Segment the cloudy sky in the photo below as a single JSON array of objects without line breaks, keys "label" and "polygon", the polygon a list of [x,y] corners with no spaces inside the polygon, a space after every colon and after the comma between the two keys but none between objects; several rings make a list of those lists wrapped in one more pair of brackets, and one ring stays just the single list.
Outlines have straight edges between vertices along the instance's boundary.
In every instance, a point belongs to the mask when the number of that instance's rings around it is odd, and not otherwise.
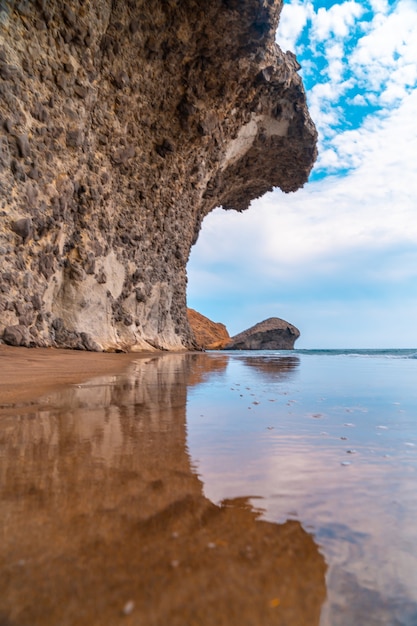
[{"label": "cloudy sky", "polygon": [[356,348],[417,347],[417,0],[375,0],[334,2],[323,0],[289,0],[284,6],[276,40],[283,50],[294,50],[302,67],[300,71],[306,88],[310,112],[319,132],[319,157],[309,181],[301,191],[287,195],[277,190],[252,203],[251,208],[242,214],[217,209],[206,218],[188,266],[189,281],[188,304],[213,320],[225,322],[231,336],[268,317],[281,317],[296,325],[302,333],[297,348]]}]

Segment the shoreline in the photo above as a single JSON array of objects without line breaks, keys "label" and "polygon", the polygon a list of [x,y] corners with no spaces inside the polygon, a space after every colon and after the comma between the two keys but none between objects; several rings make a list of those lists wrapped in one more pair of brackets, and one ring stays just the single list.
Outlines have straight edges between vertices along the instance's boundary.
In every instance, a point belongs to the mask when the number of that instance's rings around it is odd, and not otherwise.
[{"label": "shoreline", "polygon": [[52,348],[34,348],[16,347],[0,344],[0,405],[8,405],[36,399],[49,392],[64,386],[74,384],[79,384],[97,376],[122,373],[133,361],[140,359],[163,356],[167,352],[159,351],[120,353],[111,353],[80,351]]}]

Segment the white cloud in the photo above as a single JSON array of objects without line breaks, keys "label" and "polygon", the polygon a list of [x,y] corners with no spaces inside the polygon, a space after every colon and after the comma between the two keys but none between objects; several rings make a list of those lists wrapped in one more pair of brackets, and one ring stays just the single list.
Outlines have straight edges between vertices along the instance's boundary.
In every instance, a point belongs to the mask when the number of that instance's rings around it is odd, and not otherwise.
[{"label": "white cloud", "polygon": [[354,98],[352,100],[348,101],[348,104],[352,104],[358,106],[367,106],[368,103],[364,96],[361,94],[356,94]]},{"label": "white cloud", "polygon": [[283,6],[276,38],[278,44],[284,52],[288,50],[296,52],[297,46],[297,42],[313,11],[312,3],[308,1],[304,2],[298,0]]},{"label": "white cloud", "polygon": [[384,14],[388,12],[389,5],[388,4],[387,0],[370,0],[370,4],[373,12],[377,14]]},{"label": "white cloud", "polygon": [[338,4],[334,4],[328,10],[322,7],[318,9],[313,22],[312,34],[313,38],[319,41],[326,41],[330,36],[334,36],[338,38],[345,38],[349,33],[349,31],[357,19],[361,17],[364,11],[362,5],[356,2],[351,0]]},{"label": "white cloud", "polygon": [[[389,7],[386,2],[360,3],[352,1],[335,4],[326,9],[321,6],[316,12],[311,2],[301,4],[298,0],[284,6],[283,14],[287,14],[279,31],[282,38],[287,31],[295,46],[297,41],[302,67],[301,74],[308,83],[314,75],[314,82],[307,94],[311,114],[319,131],[319,157],[318,168],[329,168],[333,173],[339,161],[341,167],[357,167],[358,159],[345,160],[340,150],[338,135],[348,116],[350,128],[355,127],[355,115],[346,105],[376,108],[386,114],[394,107],[399,106],[403,100],[417,84],[417,8],[415,0],[399,0],[395,6]],[[363,109],[356,119],[367,112]],[[373,16],[369,11],[372,6],[375,12]],[[304,63],[303,55],[308,58]]]},{"label": "white cloud", "polygon": [[[416,62],[417,58],[417,39],[415,35],[417,28],[417,7],[415,2],[407,0],[401,0],[396,6],[394,11],[387,15],[380,13],[376,14],[370,25],[368,33],[359,39],[350,59],[350,69],[356,76],[359,82],[368,90],[381,92],[381,102],[391,102],[394,94],[400,99],[404,97],[409,88],[415,86],[417,78]],[[387,92],[392,95],[387,97]]]},{"label": "white cloud", "polygon": [[323,101],[338,102],[340,94],[340,88],[335,90],[330,82],[324,83],[317,83],[313,88],[310,93],[310,100],[314,101],[314,100],[318,101],[318,104]]},{"label": "white cloud", "polygon": [[[415,184],[415,167],[413,154],[417,154],[417,139],[415,131],[415,111],[417,107],[417,90],[405,95],[400,105],[385,116],[367,116],[361,128],[353,131],[347,131],[340,133],[334,142],[338,149],[338,153],[344,156],[351,154],[357,158],[359,163],[363,163],[366,175],[370,177],[371,184],[377,171],[383,170],[386,186],[390,185],[399,192],[404,188],[404,176],[410,177],[407,185],[410,191]],[[368,171],[370,162],[374,163],[372,170]],[[393,162],[394,156],[396,165],[393,170]],[[362,172],[358,172],[355,176],[359,177]]]}]

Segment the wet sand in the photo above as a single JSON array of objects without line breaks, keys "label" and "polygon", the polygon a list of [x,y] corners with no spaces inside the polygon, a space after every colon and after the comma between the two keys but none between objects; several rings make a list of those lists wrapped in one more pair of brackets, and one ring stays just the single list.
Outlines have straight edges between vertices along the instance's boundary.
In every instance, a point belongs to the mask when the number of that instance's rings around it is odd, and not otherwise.
[{"label": "wet sand", "polygon": [[[38,394],[38,401],[3,410],[0,420],[0,624],[11,626],[94,626],[111,625],[148,626],[318,626],[326,591],[325,582],[326,564],[313,538],[296,519],[277,524],[261,519],[261,513],[247,497],[229,498],[217,504],[208,499],[188,451],[186,412],[188,390],[225,372],[228,357],[211,358],[205,354],[98,355],[46,352],[3,350],[3,363],[9,363],[7,378],[13,383],[13,370],[19,377],[12,390],[19,401],[30,392]],[[30,390],[24,387],[25,372],[29,372],[35,368]],[[100,367],[112,369],[111,375],[90,378]],[[60,386],[39,398],[40,389],[50,389],[52,383]]]},{"label": "wet sand", "polygon": [[128,353],[98,353],[48,348],[32,348],[13,347],[0,344],[0,405],[17,403],[34,399],[52,390],[66,385],[77,384],[97,376],[108,374],[117,374],[124,370],[134,361],[163,353],[154,352]]},{"label": "wet sand", "polygon": [[0,347],[0,626],[100,626],[104,624],[146,626],[353,626],[417,625],[417,498],[416,494],[417,452],[417,361],[414,355],[357,355],[202,353],[99,354]]}]

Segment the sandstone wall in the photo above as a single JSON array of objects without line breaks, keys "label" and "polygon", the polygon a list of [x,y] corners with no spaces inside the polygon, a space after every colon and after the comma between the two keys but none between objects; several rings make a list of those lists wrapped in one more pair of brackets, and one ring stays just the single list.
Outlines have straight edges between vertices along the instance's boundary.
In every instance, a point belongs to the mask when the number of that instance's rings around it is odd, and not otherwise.
[{"label": "sandstone wall", "polygon": [[214,322],[193,309],[188,308],[187,310],[188,320],[197,344],[202,349],[220,349],[226,345],[230,340],[230,337],[226,327],[223,323],[218,322]]},{"label": "sandstone wall", "polygon": [[0,338],[14,345],[56,346],[97,350],[177,349],[194,346],[186,315],[186,263],[205,215],[218,205],[239,211],[274,185],[291,192],[305,183],[316,155],[316,131],[308,115],[297,63],[292,53],[283,54],[273,41],[281,6],[279,0],[154,0],[148,3],[143,0],[1,0],[0,15]]}]

